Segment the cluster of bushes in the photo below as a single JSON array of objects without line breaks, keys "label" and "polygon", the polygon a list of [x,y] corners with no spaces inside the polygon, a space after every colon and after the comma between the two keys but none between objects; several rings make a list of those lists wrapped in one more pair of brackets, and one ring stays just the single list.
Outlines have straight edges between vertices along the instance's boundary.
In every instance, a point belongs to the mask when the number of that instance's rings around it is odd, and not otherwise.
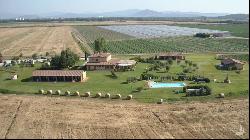
[{"label": "cluster of bushes", "polygon": [[145,63],[145,59],[140,57],[141,56],[135,56],[137,57],[130,58],[130,60],[134,60],[138,62]]},{"label": "cluster of bushes", "polygon": [[61,54],[59,55],[55,55],[57,56],[52,57],[51,64],[52,67],[59,69],[66,68],[74,66],[77,61],[79,60],[79,56],[73,52],[68,48],[65,50],[61,51]]},{"label": "cluster of bushes", "polygon": [[185,60],[185,65],[181,65],[182,69],[183,67],[183,72],[186,73],[192,73],[190,72],[195,71],[200,68],[198,66],[197,64],[192,62],[193,61],[187,60]]},{"label": "cluster of bushes", "polygon": [[[187,75],[184,73],[178,73],[175,75],[160,76],[152,74],[146,73],[145,72],[141,74],[141,78],[139,79],[143,80],[156,79],[160,79],[161,81],[166,80],[182,81],[193,81],[198,83],[202,82],[206,83],[210,83],[210,79],[205,77],[203,77],[199,75]],[[133,78],[136,79],[136,77]]]},{"label": "cluster of bushes", "polygon": [[[183,92],[186,92],[186,96],[202,96],[211,95],[212,91],[211,88],[206,85],[194,85],[196,86],[191,86],[183,87]],[[195,89],[191,91],[189,91],[187,90],[190,89]]]},{"label": "cluster of bushes", "polygon": [[111,74],[112,78],[117,79],[118,77],[114,70],[111,70]]},{"label": "cluster of bushes", "polygon": [[225,67],[226,66],[215,65],[216,69],[221,70],[226,70],[230,71],[234,70],[238,70],[239,69],[235,66],[231,66]]},{"label": "cluster of bushes", "polygon": [[128,77],[127,79],[127,83],[135,82],[139,80],[135,77]]},{"label": "cluster of bushes", "polygon": [[184,80],[198,82],[204,81],[205,83],[209,83],[210,81],[210,79],[205,77],[203,77],[199,75],[187,75],[184,73],[177,73],[176,75],[178,76],[173,78],[175,79],[173,80],[184,81]]},{"label": "cluster of bushes", "polygon": [[144,73],[142,73],[141,76],[141,78],[139,79],[143,80],[156,79],[158,79],[160,77],[152,74]]},{"label": "cluster of bushes", "polygon": [[196,37],[204,38],[208,38],[212,35],[211,34],[205,33],[197,33],[193,36]]},{"label": "cluster of bushes", "polygon": [[199,83],[200,82],[210,83],[210,79],[208,78],[200,77],[196,77],[194,80],[194,81]]},{"label": "cluster of bushes", "polygon": [[[141,58],[140,56],[136,56],[138,57],[130,58],[130,60],[134,60],[138,62],[145,63],[156,64],[154,63],[159,63],[162,61],[157,60],[157,56],[153,57],[145,58]],[[168,64],[173,64],[173,60],[172,59],[168,59],[170,60],[167,60]]]},{"label": "cluster of bushes", "polygon": [[172,80],[176,77],[172,76],[168,75],[169,76],[162,76],[160,77],[161,81],[166,80]]}]

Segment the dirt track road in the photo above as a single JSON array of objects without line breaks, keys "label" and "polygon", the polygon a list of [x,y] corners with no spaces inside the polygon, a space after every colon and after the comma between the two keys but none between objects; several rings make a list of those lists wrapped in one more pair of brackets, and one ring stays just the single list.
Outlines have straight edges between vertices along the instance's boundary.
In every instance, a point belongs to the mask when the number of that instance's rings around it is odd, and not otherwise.
[{"label": "dirt track road", "polygon": [[152,104],[143,104],[132,101],[124,101],[120,100],[114,101],[106,101],[106,99],[93,99],[58,97],[28,96],[26,95],[0,95],[0,138],[249,138],[249,109],[248,100],[238,100],[202,103],[195,102],[191,103],[166,104],[162,105]]}]

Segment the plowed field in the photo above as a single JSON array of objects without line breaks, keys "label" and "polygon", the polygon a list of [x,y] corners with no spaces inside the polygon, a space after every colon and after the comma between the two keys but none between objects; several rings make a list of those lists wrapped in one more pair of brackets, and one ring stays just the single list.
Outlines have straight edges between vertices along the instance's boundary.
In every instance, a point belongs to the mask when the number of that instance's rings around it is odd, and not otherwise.
[{"label": "plowed field", "polygon": [[202,103],[198,102],[166,104],[159,105],[155,104],[143,104],[133,101],[97,99],[91,99],[63,97],[51,97],[19,95],[0,95],[0,138],[125,138],[202,138],[249,138],[249,100],[230,100]]}]

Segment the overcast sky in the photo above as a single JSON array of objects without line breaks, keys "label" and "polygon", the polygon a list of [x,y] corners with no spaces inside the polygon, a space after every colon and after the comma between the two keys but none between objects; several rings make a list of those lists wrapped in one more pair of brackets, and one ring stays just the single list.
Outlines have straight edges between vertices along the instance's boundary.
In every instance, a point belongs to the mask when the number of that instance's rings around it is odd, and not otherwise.
[{"label": "overcast sky", "polygon": [[32,14],[46,13],[55,12],[70,12],[74,13],[97,12],[102,12],[123,10],[132,9],[149,9],[159,11],[171,11],[194,12],[219,13],[249,13],[249,0],[0,0],[0,12],[7,13]]}]

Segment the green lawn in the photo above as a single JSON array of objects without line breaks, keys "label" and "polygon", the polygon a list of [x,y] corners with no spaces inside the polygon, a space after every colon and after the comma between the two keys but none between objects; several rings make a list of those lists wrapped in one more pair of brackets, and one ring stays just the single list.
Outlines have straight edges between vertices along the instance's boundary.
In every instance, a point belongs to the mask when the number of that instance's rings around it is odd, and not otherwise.
[{"label": "green lawn", "polygon": [[[84,83],[51,83],[43,82],[45,83],[29,82],[23,82],[21,81],[28,78],[32,75],[32,71],[36,68],[27,67],[23,68],[12,68],[13,71],[16,71],[19,76],[18,80],[14,81],[6,79],[10,77],[10,72],[0,71],[0,90],[7,89],[13,91],[25,93],[36,93],[39,89],[50,90],[48,89],[65,91],[67,90],[84,92],[89,91],[94,94],[98,92],[107,93],[108,91],[111,95],[120,93],[118,94],[124,95],[133,94],[136,100],[142,102],[156,102],[161,98],[166,99],[169,101],[184,100],[182,101],[193,100],[205,100],[216,99],[217,94],[222,92],[226,94],[226,98],[244,98],[248,97],[248,93],[241,94],[247,90],[248,92],[249,76],[249,66],[247,63],[244,67],[244,69],[239,75],[234,71],[222,71],[218,70],[213,66],[221,62],[215,59],[215,54],[190,54],[186,56],[186,59],[198,64],[199,68],[195,74],[203,75],[211,79],[211,81],[215,78],[219,81],[223,81],[228,72],[229,78],[232,82],[231,84],[217,83],[212,82],[208,84],[212,89],[212,95],[201,97],[185,97],[184,94],[176,94],[173,92],[174,88],[156,89],[148,89],[141,92],[132,92],[137,88],[141,86],[145,86],[146,82],[144,81],[140,81],[135,83],[125,84],[127,77],[135,76],[139,77],[140,75],[149,64],[145,64],[139,63],[136,67],[136,71],[122,72],[117,72],[118,78],[113,80],[110,76],[112,74],[108,71],[87,71],[87,76],[89,79]],[[178,65],[175,62],[168,73],[160,72],[162,73],[156,73],[163,76],[166,75],[181,72],[182,68]],[[129,56],[121,56],[124,58]],[[190,82],[184,81],[188,84]],[[183,64],[185,62],[180,62]]]},{"label": "green lawn", "polygon": [[212,25],[198,24],[178,24],[177,26],[187,27],[198,28],[205,29],[209,29],[225,31],[229,31],[233,36],[249,38],[249,24],[216,24]]}]

